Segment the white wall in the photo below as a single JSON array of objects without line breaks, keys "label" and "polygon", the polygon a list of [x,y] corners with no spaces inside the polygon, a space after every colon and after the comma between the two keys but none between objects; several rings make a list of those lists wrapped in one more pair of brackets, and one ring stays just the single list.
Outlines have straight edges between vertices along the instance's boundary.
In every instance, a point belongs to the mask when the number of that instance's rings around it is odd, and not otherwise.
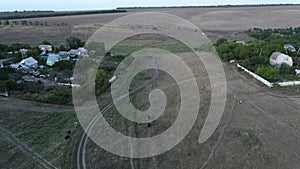
[{"label": "white wall", "polygon": [[[269,87],[273,87],[274,85],[274,83],[271,83],[265,79],[250,71],[242,66],[238,64],[237,63],[237,67],[242,69],[242,70],[246,72],[257,80],[261,82],[267,86]],[[275,84],[279,84],[278,85],[283,87],[290,86],[300,85],[300,81],[291,81],[287,82],[280,82]]]}]

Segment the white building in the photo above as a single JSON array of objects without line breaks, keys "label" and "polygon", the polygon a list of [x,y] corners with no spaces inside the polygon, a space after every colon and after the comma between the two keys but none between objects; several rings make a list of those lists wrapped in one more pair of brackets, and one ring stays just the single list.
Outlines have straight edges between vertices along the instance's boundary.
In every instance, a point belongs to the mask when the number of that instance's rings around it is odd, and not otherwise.
[{"label": "white building", "polygon": [[25,59],[24,59],[19,63],[26,66],[27,66],[31,68],[37,68],[38,66],[38,61],[33,58],[34,57],[30,57]]},{"label": "white building", "polygon": [[52,50],[52,46],[50,45],[39,45],[39,49],[43,51],[51,52]]},{"label": "white building", "polygon": [[279,66],[283,64],[287,64],[287,65],[292,67],[293,65],[293,60],[290,56],[277,52],[275,52],[271,55],[270,60],[270,64],[274,66]]}]

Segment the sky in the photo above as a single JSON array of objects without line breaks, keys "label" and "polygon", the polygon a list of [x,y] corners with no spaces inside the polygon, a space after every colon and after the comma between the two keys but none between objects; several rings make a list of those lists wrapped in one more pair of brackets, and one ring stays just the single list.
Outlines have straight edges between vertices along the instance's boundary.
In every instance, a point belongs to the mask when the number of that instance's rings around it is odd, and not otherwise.
[{"label": "sky", "polygon": [[0,0],[0,11],[11,11],[20,10],[18,11],[27,10],[53,10],[57,11],[74,10],[84,10],[107,9],[113,9],[117,7],[139,7],[144,6],[142,7],[157,6],[196,6],[219,5],[233,5],[256,4],[288,4],[286,3],[300,4],[300,0],[246,0],[248,1],[240,0],[221,0],[223,1],[217,0]]}]

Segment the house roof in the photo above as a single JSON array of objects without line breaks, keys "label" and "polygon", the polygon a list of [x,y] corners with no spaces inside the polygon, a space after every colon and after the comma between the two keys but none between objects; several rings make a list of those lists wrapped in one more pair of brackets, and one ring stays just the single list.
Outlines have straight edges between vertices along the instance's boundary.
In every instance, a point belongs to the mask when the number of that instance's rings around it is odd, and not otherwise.
[{"label": "house roof", "polygon": [[270,63],[273,65],[282,65],[280,64],[285,63],[289,65],[290,66],[294,65],[293,64],[293,61],[291,57],[287,55],[283,54],[279,52],[275,52],[271,55],[270,59]]},{"label": "house roof", "polygon": [[19,63],[23,64],[27,66],[33,66],[37,64],[38,64],[38,60],[37,62],[34,58],[30,57],[25,59],[24,59]]},{"label": "house roof", "polygon": [[39,45],[39,49],[44,51],[48,51],[51,52],[52,50],[52,46],[50,45]]},{"label": "house roof", "polygon": [[46,62],[46,63],[48,66],[52,66],[57,62],[59,61],[59,55],[55,54],[49,54],[48,58]]}]

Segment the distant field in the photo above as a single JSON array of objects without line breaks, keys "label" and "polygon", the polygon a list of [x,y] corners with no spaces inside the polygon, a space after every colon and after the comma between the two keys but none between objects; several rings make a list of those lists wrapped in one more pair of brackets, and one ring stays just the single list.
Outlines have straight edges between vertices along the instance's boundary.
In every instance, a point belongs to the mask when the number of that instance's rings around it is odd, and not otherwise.
[{"label": "distant field", "polygon": [[22,11],[8,12],[4,12],[0,13],[0,19],[18,19],[31,18],[46,17],[65,16],[81,15],[92,14],[96,14],[111,13],[115,13],[126,12],[126,10],[91,10],[87,11],[58,11],[60,12],[54,11]]},{"label": "distant field", "polygon": [[127,9],[128,12],[124,13],[97,14],[89,15],[65,16],[57,17],[35,18],[26,19],[29,21],[35,22],[35,21],[51,23],[59,23],[66,22],[66,26],[24,26],[20,25],[8,26],[0,26],[0,43],[9,43],[20,42],[36,44],[44,40],[59,44],[63,42],[67,36],[73,35],[86,40],[98,29],[104,24],[126,15],[142,12],[161,12],[176,15],[192,22],[205,32],[208,37],[213,41],[221,37],[225,37],[230,39],[245,40],[251,39],[242,32],[254,27],[267,28],[278,28],[295,27],[300,25],[298,17],[300,14],[300,6],[266,6],[264,7],[240,7],[206,8],[177,8],[145,9]]}]

